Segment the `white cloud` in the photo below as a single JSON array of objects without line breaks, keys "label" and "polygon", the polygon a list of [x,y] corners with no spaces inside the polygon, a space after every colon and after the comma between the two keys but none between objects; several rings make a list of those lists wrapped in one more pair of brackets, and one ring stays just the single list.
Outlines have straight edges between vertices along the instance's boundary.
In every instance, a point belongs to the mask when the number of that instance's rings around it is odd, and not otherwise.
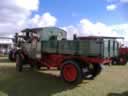
[{"label": "white cloud", "polygon": [[1,0],[0,5],[0,35],[3,36],[9,36],[14,35],[15,32],[18,32],[23,29],[27,27],[42,27],[51,26],[55,26],[57,21],[56,17],[52,16],[49,12],[44,13],[41,15],[37,14],[32,17],[31,16],[33,11],[38,11],[39,7],[39,0]]},{"label": "white cloud", "polygon": [[39,2],[39,0],[15,0],[17,5],[18,6],[27,10],[38,10]]},{"label": "white cloud", "polygon": [[107,26],[106,24],[99,22],[94,23],[90,21],[87,19],[82,19],[80,22],[78,29],[79,27],[81,32],[78,32],[83,34],[81,35],[86,35],[90,36],[94,35],[95,36],[113,36],[111,35],[116,36],[117,36],[116,32],[111,30],[110,26]]},{"label": "white cloud", "polygon": [[116,9],[117,7],[117,5],[116,4],[112,4],[107,6],[106,7],[106,8],[108,11],[112,11]]},{"label": "white cloud", "polygon": [[39,0],[1,0],[0,5],[0,35],[2,36],[6,35],[10,35],[16,32],[17,32],[23,28],[24,28],[26,20],[28,20],[32,13],[32,11],[37,11],[39,6]]},{"label": "white cloud", "polygon": [[106,8],[108,11],[112,11],[118,8],[119,8],[124,4],[128,4],[128,0],[105,0],[110,4],[106,6]]},{"label": "white cloud", "polygon": [[53,16],[49,13],[47,12],[41,15],[41,16],[37,14],[31,19],[30,18],[29,25],[32,27],[44,27],[51,26],[55,26],[57,21],[56,17]]}]

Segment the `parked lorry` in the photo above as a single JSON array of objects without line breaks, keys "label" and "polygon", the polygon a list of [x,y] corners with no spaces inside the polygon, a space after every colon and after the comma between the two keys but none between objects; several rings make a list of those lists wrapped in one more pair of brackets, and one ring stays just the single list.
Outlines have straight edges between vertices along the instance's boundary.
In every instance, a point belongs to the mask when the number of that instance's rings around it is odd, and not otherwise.
[{"label": "parked lorry", "polygon": [[113,58],[113,62],[111,63],[118,65],[116,64],[120,65],[118,64],[122,65],[126,65],[128,61],[128,47],[120,47],[118,51],[119,53],[119,55],[117,57]]},{"label": "parked lorry", "polygon": [[[109,48],[105,49],[104,56],[102,57],[109,57],[111,60],[111,64],[116,65],[123,65],[127,64],[128,58],[128,47],[121,46],[123,45],[123,42],[124,38],[122,37],[103,37],[99,36],[101,37],[95,36],[92,36],[88,37],[80,37],[78,38],[83,40],[86,39],[94,38],[92,39],[96,38],[99,39],[97,38],[101,39],[99,38],[104,38],[105,41],[108,40],[108,42],[106,42],[105,46]],[[122,41],[122,43],[120,42],[118,41]]]},{"label": "parked lorry", "polygon": [[23,68],[25,64],[29,64],[32,68],[34,67],[39,69],[44,66],[49,69],[52,67],[56,67],[59,71],[60,69],[61,76],[63,80],[69,83],[79,83],[84,79],[93,79],[101,72],[103,63],[104,64],[113,62],[111,58],[117,56],[119,47],[115,37],[76,37],[74,34],[74,39],[72,40],[68,40],[66,39],[66,35],[67,33],[63,30],[59,28],[53,27],[46,27],[44,28],[40,28],[26,29],[22,31],[22,39],[17,39],[17,44],[19,48],[16,53],[16,68],[19,72],[23,71]]}]

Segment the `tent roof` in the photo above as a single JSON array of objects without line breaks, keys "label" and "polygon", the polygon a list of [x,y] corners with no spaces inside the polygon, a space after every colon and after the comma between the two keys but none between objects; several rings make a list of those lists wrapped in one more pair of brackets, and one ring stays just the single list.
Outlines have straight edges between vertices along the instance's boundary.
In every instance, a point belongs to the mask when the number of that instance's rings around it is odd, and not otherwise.
[{"label": "tent roof", "polygon": [[13,41],[10,39],[1,39],[0,37],[0,44],[13,44]]}]

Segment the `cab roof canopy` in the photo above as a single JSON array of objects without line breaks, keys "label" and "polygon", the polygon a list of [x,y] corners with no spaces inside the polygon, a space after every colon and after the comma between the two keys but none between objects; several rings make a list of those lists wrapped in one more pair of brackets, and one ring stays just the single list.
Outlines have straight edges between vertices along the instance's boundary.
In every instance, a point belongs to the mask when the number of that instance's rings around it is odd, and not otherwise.
[{"label": "cab roof canopy", "polygon": [[42,29],[43,28],[33,28],[31,29],[27,28],[21,31],[22,32],[24,33],[25,32],[36,32]]},{"label": "cab roof canopy", "polygon": [[60,39],[66,38],[67,34],[67,32],[60,28],[56,27],[44,27],[40,28],[28,28],[21,31],[23,33],[24,33],[28,34],[32,32],[32,33],[36,33],[39,34],[40,38],[40,40],[48,40],[52,37],[54,36],[57,37],[57,40],[62,40]]},{"label": "cab roof canopy", "polygon": [[27,28],[21,31],[21,32],[25,33],[23,32],[37,32],[44,29],[56,29],[64,31],[64,30],[57,27],[42,27],[38,28]]}]

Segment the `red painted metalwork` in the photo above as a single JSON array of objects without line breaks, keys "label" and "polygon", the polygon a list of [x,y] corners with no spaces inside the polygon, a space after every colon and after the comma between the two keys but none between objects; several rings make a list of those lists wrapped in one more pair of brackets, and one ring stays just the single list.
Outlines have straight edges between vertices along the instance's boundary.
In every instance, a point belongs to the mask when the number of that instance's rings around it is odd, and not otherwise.
[{"label": "red painted metalwork", "polygon": [[65,66],[64,64],[63,71],[63,75],[65,79],[65,80],[70,81],[74,81],[77,77],[77,70],[73,64],[66,64]]},{"label": "red painted metalwork", "polygon": [[68,55],[70,56],[55,54],[47,54],[43,55],[41,60],[40,61],[41,65],[44,65],[50,68],[51,67],[60,67],[60,69],[63,65],[61,64],[66,60],[73,60],[71,59],[75,60],[73,59],[85,62],[85,64],[88,63],[96,64],[100,64],[111,63],[111,60],[106,58],[92,57],[80,56],[76,56]]},{"label": "red painted metalwork", "polygon": [[64,56],[63,55],[59,55],[53,54],[54,55],[50,54],[52,55],[48,54],[44,54],[46,55],[42,55],[42,57],[40,61],[41,63],[42,64],[50,68],[51,67],[58,67],[62,61]]},{"label": "red painted metalwork", "polygon": [[128,53],[128,48],[127,47],[125,48],[119,48],[119,55],[123,56],[121,55],[127,55]]},{"label": "red painted metalwork", "polygon": [[83,61],[88,62],[86,63],[99,64],[103,64],[111,62],[111,60],[107,58],[103,58],[95,57],[83,57],[85,56],[81,57]]},{"label": "red painted metalwork", "polygon": [[119,54],[118,58],[121,64],[126,64],[128,60],[128,47],[122,48],[121,46],[119,49]]}]

